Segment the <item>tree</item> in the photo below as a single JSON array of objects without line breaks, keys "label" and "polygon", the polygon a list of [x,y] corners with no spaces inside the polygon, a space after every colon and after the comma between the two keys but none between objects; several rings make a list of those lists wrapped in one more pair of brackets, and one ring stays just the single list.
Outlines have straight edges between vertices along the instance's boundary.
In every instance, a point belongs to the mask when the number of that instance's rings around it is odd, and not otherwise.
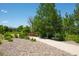
[{"label": "tree", "polygon": [[65,17],[63,20],[63,27],[65,34],[73,34],[74,32],[75,27],[74,25],[74,21],[73,17],[74,19],[73,14],[68,15],[66,12]]},{"label": "tree", "polygon": [[38,32],[40,36],[45,37],[51,38],[54,34],[55,36],[55,33],[60,33],[62,31],[61,27],[62,25],[61,24],[62,22],[61,17],[59,12],[59,15],[55,7],[55,4],[51,3],[50,4],[48,3],[43,4],[45,3],[41,4],[40,4],[38,9],[37,12],[37,13],[33,20],[32,25],[32,29],[36,32]]},{"label": "tree", "polygon": [[31,27],[27,26],[23,28],[25,29],[22,31],[29,33],[30,32],[30,28]]},{"label": "tree", "polygon": [[4,34],[4,29],[3,25],[0,25],[0,34]]},{"label": "tree", "polygon": [[23,31],[23,27],[24,29],[23,25],[22,25],[18,27],[17,30],[19,32]]},{"label": "tree", "polygon": [[74,11],[74,15],[73,13],[74,17],[75,26],[76,30],[75,28],[76,32],[75,30],[76,34],[79,34],[79,4],[76,4],[75,10]]}]

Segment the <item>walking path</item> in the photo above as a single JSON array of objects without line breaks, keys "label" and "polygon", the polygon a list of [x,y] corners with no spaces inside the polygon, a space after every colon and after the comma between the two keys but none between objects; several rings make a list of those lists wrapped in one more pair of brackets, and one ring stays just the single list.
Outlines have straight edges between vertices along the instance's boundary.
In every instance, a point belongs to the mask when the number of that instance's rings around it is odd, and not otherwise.
[{"label": "walking path", "polygon": [[47,39],[43,39],[38,37],[30,37],[32,38],[36,38],[38,42],[39,41],[45,43],[49,45],[57,48],[64,51],[69,53],[73,55],[79,55],[79,46],[71,44],[70,44],[63,42],[56,41]]}]

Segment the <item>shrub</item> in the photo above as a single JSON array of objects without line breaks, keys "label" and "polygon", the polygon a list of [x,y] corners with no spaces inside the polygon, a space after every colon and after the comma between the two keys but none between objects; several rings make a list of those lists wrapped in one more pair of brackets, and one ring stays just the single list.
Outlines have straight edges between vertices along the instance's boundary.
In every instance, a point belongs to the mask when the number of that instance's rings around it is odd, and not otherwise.
[{"label": "shrub", "polygon": [[15,38],[15,35],[13,33],[9,34],[13,37],[11,38]]},{"label": "shrub", "polygon": [[45,33],[41,32],[43,33],[39,33],[39,35],[41,38],[45,38],[46,37],[46,33],[44,32]]},{"label": "shrub", "polygon": [[75,42],[79,43],[79,35],[71,34],[73,35],[68,34],[67,36],[66,34],[65,40],[75,41]]},{"label": "shrub", "polygon": [[10,36],[7,36],[4,38],[10,42],[13,41],[12,37]]},{"label": "shrub", "polygon": [[19,35],[20,38],[24,38],[25,36],[26,35],[22,32],[20,32]]},{"label": "shrub", "polygon": [[18,38],[19,36],[19,34],[15,34],[17,33],[14,34],[15,38]]},{"label": "shrub", "polygon": [[4,38],[2,34],[0,34],[0,44],[2,44],[2,41]]},{"label": "shrub", "polygon": [[27,36],[24,38],[27,40],[31,39]]},{"label": "shrub", "polygon": [[2,44],[2,40],[0,38],[0,44]]},{"label": "shrub", "polygon": [[36,42],[36,39],[32,38],[31,37],[31,41]]},{"label": "shrub", "polygon": [[26,38],[27,37],[27,33],[21,32],[19,34],[20,39],[21,38]]},{"label": "shrub", "polygon": [[54,40],[60,41],[64,41],[64,34],[56,33],[54,37],[56,39]]},{"label": "shrub", "polygon": [[14,38],[19,38],[19,34],[21,33],[18,32],[13,32],[14,36]]},{"label": "shrub", "polygon": [[12,38],[12,37],[11,33],[7,32],[4,34],[5,40],[11,41],[9,42],[13,41]]},{"label": "shrub", "polygon": [[3,40],[4,38],[4,37],[1,33],[0,35],[0,39]]}]

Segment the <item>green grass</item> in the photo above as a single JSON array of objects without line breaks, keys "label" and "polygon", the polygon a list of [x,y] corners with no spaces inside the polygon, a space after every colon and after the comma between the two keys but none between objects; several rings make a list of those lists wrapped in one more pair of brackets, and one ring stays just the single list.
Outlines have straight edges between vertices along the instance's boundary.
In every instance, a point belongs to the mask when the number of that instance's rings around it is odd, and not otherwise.
[{"label": "green grass", "polygon": [[66,35],[65,40],[68,41],[74,41],[78,43],[79,43],[79,35],[74,35],[76,34],[68,35],[70,34]]}]

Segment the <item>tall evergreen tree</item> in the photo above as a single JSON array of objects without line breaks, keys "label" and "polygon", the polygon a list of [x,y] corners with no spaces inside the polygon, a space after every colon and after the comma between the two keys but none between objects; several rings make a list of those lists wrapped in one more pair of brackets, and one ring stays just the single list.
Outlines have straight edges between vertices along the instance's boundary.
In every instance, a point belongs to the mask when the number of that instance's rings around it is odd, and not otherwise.
[{"label": "tall evergreen tree", "polygon": [[74,18],[76,30],[76,33],[79,34],[79,4],[76,4],[76,6],[74,12]]},{"label": "tall evergreen tree", "polygon": [[65,17],[63,20],[63,27],[66,35],[67,34],[73,34],[74,32],[74,23],[73,14],[69,15],[68,15],[66,12]]},{"label": "tall evergreen tree", "polygon": [[54,35],[56,34],[54,33],[60,33],[62,31],[61,28],[61,20],[62,22],[61,17],[59,12],[59,15],[55,7],[55,4],[51,3],[50,4],[48,3],[42,3],[44,4],[40,4],[38,10],[37,9],[37,14],[34,19],[33,22],[33,27],[37,30],[35,31],[39,32],[40,35],[44,37],[49,37],[49,38],[53,36]]}]

